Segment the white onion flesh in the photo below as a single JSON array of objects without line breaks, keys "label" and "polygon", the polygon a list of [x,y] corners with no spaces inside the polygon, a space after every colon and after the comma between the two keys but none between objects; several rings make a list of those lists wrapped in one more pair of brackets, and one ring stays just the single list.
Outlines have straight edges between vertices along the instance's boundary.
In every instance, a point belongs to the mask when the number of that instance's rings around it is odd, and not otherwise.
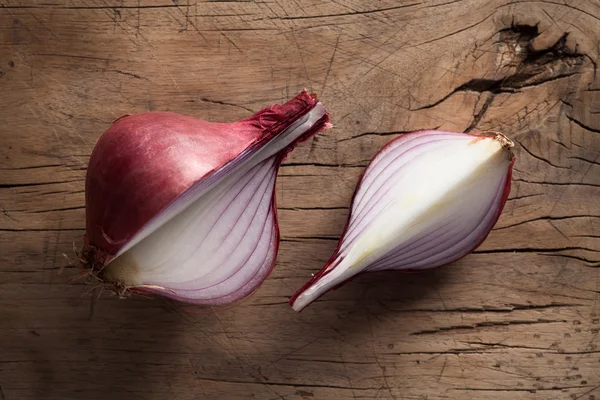
[{"label": "white onion flesh", "polygon": [[291,305],[297,312],[332,288],[338,286],[359,273],[392,269],[401,270],[421,270],[445,265],[470,253],[484,240],[497,220],[505,202],[510,184],[510,173],[514,159],[509,149],[513,145],[504,135],[482,136],[448,132],[426,131],[407,135],[396,139],[381,150],[366,169],[355,194],[347,227],[335,254],[321,272],[292,298]]}]

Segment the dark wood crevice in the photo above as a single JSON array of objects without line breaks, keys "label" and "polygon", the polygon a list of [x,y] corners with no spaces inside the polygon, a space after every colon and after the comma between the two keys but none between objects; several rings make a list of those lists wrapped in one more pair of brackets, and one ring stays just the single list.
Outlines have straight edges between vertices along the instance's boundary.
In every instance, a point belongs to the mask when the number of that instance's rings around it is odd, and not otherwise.
[{"label": "dark wood crevice", "polygon": [[568,322],[565,320],[538,319],[536,320],[519,320],[497,321],[489,321],[477,323],[470,325],[456,325],[412,332],[409,335],[427,335],[459,330],[468,330],[480,328],[493,327],[497,326],[518,325],[548,324]]}]

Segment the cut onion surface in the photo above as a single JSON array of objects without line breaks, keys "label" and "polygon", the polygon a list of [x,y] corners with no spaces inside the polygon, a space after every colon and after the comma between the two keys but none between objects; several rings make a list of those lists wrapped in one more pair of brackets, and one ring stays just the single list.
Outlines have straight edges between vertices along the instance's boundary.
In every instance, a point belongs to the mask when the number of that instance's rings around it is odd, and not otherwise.
[{"label": "cut onion surface", "polygon": [[115,121],[99,140],[91,155],[86,178],[86,234],[83,254],[88,266],[100,280],[114,286],[119,293],[130,291],[157,294],[184,302],[211,306],[229,304],[245,297],[257,289],[273,268],[277,253],[279,237],[274,190],[278,168],[288,152],[299,142],[330,126],[327,112],[314,96],[304,92],[285,104],[268,107],[247,119],[232,123],[213,123],[173,113],[151,112],[125,116]]},{"label": "cut onion surface", "polygon": [[361,273],[386,270],[419,271],[444,265],[462,258],[480,245],[491,231],[502,211],[510,190],[512,169],[515,159],[511,151],[513,144],[505,135],[495,132],[478,135],[440,131],[421,131],[402,136],[388,143],[372,160],[361,177],[354,195],[346,227],[336,250],[324,267],[290,299],[290,305],[298,312],[325,293]]}]

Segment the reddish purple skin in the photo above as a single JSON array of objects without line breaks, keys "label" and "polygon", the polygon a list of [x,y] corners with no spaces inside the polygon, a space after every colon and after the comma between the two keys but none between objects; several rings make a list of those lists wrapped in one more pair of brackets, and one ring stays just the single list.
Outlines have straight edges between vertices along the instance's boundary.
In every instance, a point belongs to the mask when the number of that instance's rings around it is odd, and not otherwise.
[{"label": "reddish purple skin", "polygon": [[[313,108],[318,102],[304,90],[300,95],[283,105],[274,105],[259,111],[250,118],[232,123],[213,123],[178,114],[165,112],[149,112],[121,117],[102,135],[93,151],[89,162],[86,179],[86,248],[96,254],[96,263],[103,263],[105,257],[113,255],[124,245],[147,223],[187,189],[236,157],[247,148],[259,148]],[[328,124],[327,114],[314,128],[282,152],[281,159],[300,141],[308,138]],[[103,256],[98,257],[98,249]]]},{"label": "reddish purple skin", "polygon": [[[376,153],[361,174],[357,185],[353,194],[346,223],[341,237],[343,238],[350,222],[355,199],[362,183],[365,172],[367,171],[376,157],[390,145],[398,140],[406,140],[412,136],[426,133],[432,131],[416,131],[411,133],[405,134],[389,142]],[[323,268],[317,272],[314,276],[292,295],[289,301],[291,307],[299,295],[328,273],[333,270],[332,263],[336,259],[343,240],[339,240],[334,252]],[[502,200],[492,224],[494,227],[499,218],[510,193],[513,166],[516,160],[511,151],[511,161],[508,167],[507,180],[504,189]],[[482,244],[489,234],[489,231],[481,240],[472,247],[466,255],[450,261],[435,268],[439,268],[451,264],[461,259],[472,252]],[[335,290],[364,273],[368,271],[364,271],[337,285],[321,295],[320,297],[332,290]],[[431,269],[424,268],[416,270],[407,269],[398,271],[404,273],[420,273]],[[486,135],[481,135],[465,133],[476,138],[482,138]]]},{"label": "reddish purple skin", "polygon": [[[273,191],[271,199],[271,208],[273,213],[274,223],[276,228],[275,232],[276,234],[274,242],[274,252],[275,256],[268,272],[261,283],[256,286],[253,291],[239,300],[242,301],[254,293],[261,286],[265,279],[269,276],[275,265],[277,257],[280,240],[280,235],[276,202],[276,183],[273,188]],[[299,138],[286,150],[278,155],[279,159],[277,165],[281,164],[285,158],[287,152],[291,151],[296,144],[305,140],[313,136],[321,130],[327,128],[329,123],[329,117],[326,113],[318,122],[314,124],[312,128]],[[185,298],[174,295],[168,291],[163,291],[155,289],[142,287],[136,288],[129,288],[131,292],[139,294],[154,294],[161,295],[185,302]],[[240,303],[234,303],[220,310],[223,311]]]}]

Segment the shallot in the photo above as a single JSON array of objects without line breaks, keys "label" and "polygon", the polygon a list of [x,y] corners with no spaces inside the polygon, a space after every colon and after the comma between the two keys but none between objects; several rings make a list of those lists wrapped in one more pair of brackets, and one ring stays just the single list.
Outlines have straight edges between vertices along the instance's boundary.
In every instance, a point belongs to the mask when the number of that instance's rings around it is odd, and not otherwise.
[{"label": "shallot", "polygon": [[288,152],[299,142],[330,126],[327,112],[315,96],[304,92],[285,104],[272,106],[259,111],[251,117],[234,123],[213,123],[174,113],[149,112],[121,117],[101,136],[90,158],[86,179],[86,234],[83,253],[88,266],[100,280],[114,286],[120,293],[131,291],[157,294],[188,303],[207,305],[223,305],[242,299],[257,289],[273,268],[278,248],[279,233],[276,212],[274,190],[278,168]]},{"label": "shallot", "polygon": [[388,270],[419,271],[444,265],[460,259],[478,247],[488,235],[500,216],[510,190],[512,169],[515,159],[511,151],[513,144],[504,134],[494,133],[477,135],[439,131],[422,131],[404,135],[390,142],[375,156],[361,176],[353,198],[345,230],[334,253],[324,267],[290,299],[290,303],[294,310],[299,311],[331,289],[339,286],[360,273]]}]

